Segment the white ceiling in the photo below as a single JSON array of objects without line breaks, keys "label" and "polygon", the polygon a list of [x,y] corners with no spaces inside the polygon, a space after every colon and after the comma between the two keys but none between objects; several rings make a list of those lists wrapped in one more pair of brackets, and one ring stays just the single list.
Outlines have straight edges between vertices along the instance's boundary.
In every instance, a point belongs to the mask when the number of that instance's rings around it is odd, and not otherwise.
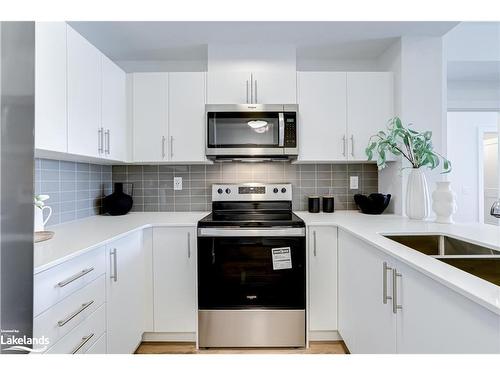
[{"label": "white ceiling", "polygon": [[450,61],[448,64],[448,80],[455,81],[479,81],[500,82],[500,61]]},{"label": "white ceiling", "polygon": [[441,36],[457,25],[457,22],[186,22],[94,22],[69,22],[72,26],[110,58],[116,61],[138,60],[149,61],[158,60],[163,61],[170,60],[174,61],[207,60],[207,44],[224,43],[283,43],[297,45],[297,59],[366,59],[378,57],[397,37],[414,35],[431,36]]}]

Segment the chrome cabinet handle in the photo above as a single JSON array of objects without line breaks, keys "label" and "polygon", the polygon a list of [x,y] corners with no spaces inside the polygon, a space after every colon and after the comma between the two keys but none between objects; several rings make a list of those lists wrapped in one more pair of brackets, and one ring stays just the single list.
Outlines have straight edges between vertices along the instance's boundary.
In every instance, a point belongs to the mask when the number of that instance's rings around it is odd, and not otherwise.
[{"label": "chrome cabinet handle", "polygon": [[188,258],[191,258],[191,242],[190,238],[191,238],[190,232],[188,232],[187,235],[187,242],[188,254]]},{"label": "chrome cabinet handle", "polygon": [[117,282],[117,250],[115,247],[110,253],[111,263],[112,273],[110,276],[111,279],[115,282]]},{"label": "chrome cabinet handle", "polygon": [[93,300],[86,303],[82,304],[80,308],[79,308],[67,317],[57,322],[57,323],[59,327],[63,327],[65,325],[74,318],[90,306],[94,303],[94,300]]},{"label": "chrome cabinet handle", "polygon": [[317,254],[317,240],[316,231],[313,231],[313,254],[315,258]]},{"label": "chrome cabinet handle", "polygon": [[392,268],[388,266],[387,262],[383,262],[383,304],[387,304],[387,301],[391,299],[392,299],[392,297],[387,295],[387,271],[391,271],[393,269]]},{"label": "chrome cabinet handle", "polygon": [[104,132],[106,144],[105,149],[105,153],[109,155],[110,153],[110,130],[108,129]]},{"label": "chrome cabinet handle", "polygon": [[352,134],[350,138],[351,142],[351,156],[354,157],[354,138]]},{"label": "chrome cabinet handle", "polygon": [[255,103],[258,103],[257,92],[257,80],[255,80]]},{"label": "chrome cabinet handle", "polygon": [[87,336],[82,337],[81,341],[75,348],[71,353],[71,354],[75,354],[91,339],[94,335],[94,333],[92,333]]},{"label": "chrome cabinet handle", "polygon": [[342,140],[342,144],[343,146],[342,150],[342,154],[345,158],[346,154],[346,137],[347,136],[343,135]]},{"label": "chrome cabinet handle", "polygon": [[398,294],[397,279],[398,277],[402,277],[402,274],[397,272],[397,269],[394,268],[392,271],[393,279],[393,296],[392,300],[393,304],[393,313],[396,314],[397,310],[401,310],[403,306],[398,304]]},{"label": "chrome cabinet handle", "polygon": [[253,74],[251,74],[251,78],[250,82],[251,84],[251,88],[250,103],[254,103],[253,96]]},{"label": "chrome cabinet handle", "polygon": [[165,136],[162,136],[162,157],[164,160],[165,156],[165,140],[166,140]]},{"label": "chrome cabinet handle", "polygon": [[85,269],[74,275],[56,284],[57,287],[63,287],[82,277],[91,272],[94,270],[94,267],[90,267],[90,268]]},{"label": "chrome cabinet handle", "polygon": [[246,80],[246,103],[249,104],[249,82],[250,81]]},{"label": "chrome cabinet handle", "polygon": [[98,152],[99,154],[103,153],[103,129],[102,127],[98,129]]},{"label": "chrome cabinet handle", "polygon": [[174,137],[172,136],[170,136],[170,156],[172,159],[174,154],[173,151],[173,147]]}]

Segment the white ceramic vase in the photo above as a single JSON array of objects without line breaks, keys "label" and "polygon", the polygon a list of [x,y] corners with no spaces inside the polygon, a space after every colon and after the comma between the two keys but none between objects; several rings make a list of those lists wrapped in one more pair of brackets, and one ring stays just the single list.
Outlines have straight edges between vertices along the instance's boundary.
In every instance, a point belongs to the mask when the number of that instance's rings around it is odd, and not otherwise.
[{"label": "white ceramic vase", "polygon": [[406,199],[406,215],[411,219],[422,220],[429,216],[430,208],[430,200],[428,186],[424,172],[422,168],[413,168],[410,173],[408,180]]},{"label": "white ceramic vase", "polygon": [[456,212],[457,208],[456,199],[456,195],[451,189],[451,183],[448,181],[443,181],[441,182],[436,182],[437,188],[432,194],[433,203],[432,204],[432,208],[436,215],[436,222],[441,223],[453,223],[452,215]]},{"label": "white ceramic vase", "polygon": [[[34,206],[34,231],[37,232],[44,231],[44,227],[48,220],[49,220],[52,213],[52,210],[50,206],[44,206],[41,208]],[[48,210],[48,214],[46,218],[44,220],[43,216],[43,212],[44,210]]]}]

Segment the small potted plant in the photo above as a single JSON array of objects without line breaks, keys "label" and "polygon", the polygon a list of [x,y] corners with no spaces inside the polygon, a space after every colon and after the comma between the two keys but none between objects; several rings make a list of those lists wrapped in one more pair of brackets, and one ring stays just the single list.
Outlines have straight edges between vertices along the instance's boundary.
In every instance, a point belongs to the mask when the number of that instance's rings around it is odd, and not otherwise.
[{"label": "small potted plant", "polygon": [[410,128],[411,124],[405,127],[399,117],[395,117],[389,120],[386,131],[380,131],[370,138],[368,146],[365,151],[369,161],[376,157],[378,169],[380,170],[386,167],[386,159],[388,153],[398,156],[404,157],[410,164],[411,170],[408,181],[406,200],[406,213],[409,218],[414,219],[423,219],[428,216],[430,207],[428,186],[424,172],[425,168],[435,169],[442,163],[443,173],[449,173],[452,167],[450,161],[432,149],[432,131],[419,132]]}]

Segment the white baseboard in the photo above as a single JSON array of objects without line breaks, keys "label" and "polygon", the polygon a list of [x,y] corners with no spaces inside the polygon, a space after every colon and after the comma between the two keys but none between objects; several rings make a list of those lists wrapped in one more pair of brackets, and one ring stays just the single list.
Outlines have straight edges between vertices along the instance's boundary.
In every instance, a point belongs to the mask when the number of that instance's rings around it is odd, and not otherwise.
[{"label": "white baseboard", "polygon": [[155,341],[176,342],[196,342],[196,332],[176,333],[154,332],[144,332],[142,338],[142,340],[146,342],[149,341]]},{"label": "white baseboard", "polygon": [[309,331],[309,335],[308,337],[309,341],[341,341],[342,339],[338,331]]}]

